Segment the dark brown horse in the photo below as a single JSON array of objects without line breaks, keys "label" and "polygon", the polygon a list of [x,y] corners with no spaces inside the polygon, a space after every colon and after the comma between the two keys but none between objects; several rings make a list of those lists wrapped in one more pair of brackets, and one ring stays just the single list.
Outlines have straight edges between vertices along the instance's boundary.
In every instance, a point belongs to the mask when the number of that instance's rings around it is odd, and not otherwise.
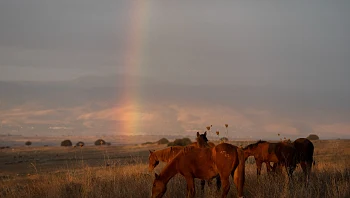
[{"label": "dark brown horse", "polygon": [[250,156],[254,156],[256,162],[257,168],[257,175],[259,176],[261,173],[261,166],[265,161],[268,171],[271,171],[272,169],[270,162],[274,162],[274,164],[279,164],[285,166],[289,177],[292,177],[292,173],[293,173],[296,167],[296,150],[292,144],[286,142],[272,143],[261,140],[257,142],[249,145],[244,148],[244,154],[246,159]]},{"label": "dark brown horse", "polygon": [[[314,161],[313,160],[314,147],[312,142],[306,138],[298,138],[292,143],[291,144],[295,147],[296,151],[296,161],[297,165],[299,162],[305,175],[306,185],[308,184],[311,171],[312,167]],[[279,170],[281,169],[280,164],[274,164],[273,169],[274,171]]]},{"label": "dark brown horse", "polygon": [[207,147],[215,147],[215,144],[211,142],[209,142],[206,136],[207,134],[205,130],[204,134],[199,134],[199,132],[197,132],[197,135],[196,142],[191,143],[190,146],[196,146],[200,148]]},{"label": "dark brown horse", "polygon": [[297,138],[293,143],[294,147],[296,148],[297,154],[297,163],[301,163],[300,164],[303,170],[304,174],[306,178],[306,184],[307,182],[308,184],[313,162],[313,159],[314,147],[312,142],[306,138]]},{"label": "dark brown horse", "polygon": [[235,185],[236,185],[239,197],[243,197],[243,189],[245,177],[245,162],[243,150],[228,143],[222,143],[212,148],[203,148],[187,147],[182,151],[169,163],[164,168],[159,175],[155,173],[155,178],[152,189],[152,198],[159,198],[163,196],[167,190],[166,186],[170,179],[179,173],[185,177],[187,184],[187,197],[194,197],[195,191],[194,178],[198,178],[204,180],[209,180],[219,175],[220,175],[222,186],[222,197],[226,198],[230,188],[229,178],[230,174],[233,176]]}]

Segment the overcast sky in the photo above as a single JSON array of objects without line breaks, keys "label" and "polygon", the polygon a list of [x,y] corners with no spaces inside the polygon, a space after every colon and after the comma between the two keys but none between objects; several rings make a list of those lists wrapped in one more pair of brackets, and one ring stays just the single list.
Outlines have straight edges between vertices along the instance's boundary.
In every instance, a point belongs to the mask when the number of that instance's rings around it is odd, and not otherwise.
[{"label": "overcast sky", "polygon": [[[130,74],[151,77],[156,80],[198,85],[202,84],[223,85],[242,85],[252,87],[261,86],[282,89],[306,90],[330,93],[335,90],[334,101],[344,101],[336,108],[350,109],[344,98],[349,98],[350,72],[350,0],[282,0],[278,1],[270,0],[215,1],[209,0],[149,0],[58,0],[2,0],[0,4],[0,81],[20,81],[27,80],[34,81],[71,80],[82,76],[120,74]],[[341,123],[350,124],[343,118]]]},{"label": "overcast sky", "polygon": [[140,52],[132,58],[142,60],[133,73],[180,82],[208,82],[208,78],[217,83],[242,84],[281,84],[287,86],[297,82],[324,87],[343,86],[350,84],[348,76],[350,72],[349,62],[350,58],[350,2],[346,0],[274,1],[185,1],[181,0],[177,1],[164,0],[160,1],[66,0],[57,1],[51,0],[12,0],[0,2],[0,80],[66,80],[89,74],[101,75],[131,71],[125,61],[128,55],[132,39],[138,39],[134,48]]}]

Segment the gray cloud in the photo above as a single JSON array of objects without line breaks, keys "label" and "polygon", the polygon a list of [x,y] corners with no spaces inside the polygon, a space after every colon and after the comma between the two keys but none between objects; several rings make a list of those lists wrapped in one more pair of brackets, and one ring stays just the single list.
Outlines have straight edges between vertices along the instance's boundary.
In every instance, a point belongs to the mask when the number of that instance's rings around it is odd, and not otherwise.
[{"label": "gray cloud", "polygon": [[[94,112],[106,108],[119,100],[125,89],[139,94],[139,99],[148,104],[174,104],[187,106],[194,103],[199,106],[220,105],[228,107],[253,122],[251,128],[278,130],[280,126],[273,124],[273,119],[277,117],[289,118],[282,122],[292,134],[294,129],[299,132],[316,131],[314,126],[321,123],[328,125],[317,128],[327,130],[335,126],[343,131],[345,125],[333,123],[349,123],[350,74],[350,12],[350,2],[342,0],[329,1],[323,0],[300,1],[228,1],[216,2],[207,0],[195,1],[120,1],[64,0],[60,1],[48,0],[0,1],[0,81],[22,81],[26,80],[39,81],[64,81],[57,84],[0,84],[2,109],[10,109],[28,102],[36,101],[49,109],[60,106],[69,107],[76,107],[86,102],[104,104],[93,109]],[[178,114],[170,109],[162,117],[168,117],[173,125],[179,124],[174,117]],[[201,122],[201,115],[191,114],[186,117],[188,122]],[[197,128],[197,123],[184,123],[191,128]],[[269,112],[269,116],[262,116],[259,112]],[[137,77],[125,76],[126,72]],[[103,121],[113,125],[115,121]],[[102,76],[93,80],[91,76]],[[122,74],[118,76],[110,76],[115,73]],[[65,95],[65,100],[57,99]],[[127,64],[132,61],[139,64]],[[250,112],[246,109],[256,109]]]}]

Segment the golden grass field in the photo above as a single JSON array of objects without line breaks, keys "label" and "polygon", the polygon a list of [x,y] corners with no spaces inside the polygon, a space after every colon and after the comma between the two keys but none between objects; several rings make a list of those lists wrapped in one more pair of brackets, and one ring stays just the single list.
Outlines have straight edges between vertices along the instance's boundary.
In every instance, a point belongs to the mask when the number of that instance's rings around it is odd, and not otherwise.
[{"label": "golden grass field", "polygon": [[[150,197],[154,173],[148,173],[148,149],[161,149],[167,145],[151,145],[105,146],[67,147],[17,147],[0,150],[0,197],[46,197],[50,198],[63,197]],[[314,157],[316,164],[313,169],[310,185],[306,188],[303,184],[303,175],[299,166],[293,174],[294,179],[292,183],[287,182],[286,174],[280,175],[268,175],[264,165],[261,177],[257,179],[254,159],[249,158],[246,163],[245,197],[291,197],[299,198],[332,197],[350,197],[350,140],[319,140],[314,142],[315,149]],[[182,175],[176,175],[168,184],[168,189],[164,197],[170,198],[186,196],[186,183]],[[215,181],[210,187],[206,185],[204,194],[200,192],[200,181],[196,179],[196,197],[220,197],[220,193],[216,192]],[[228,197],[237,197],[236,190],[231,178],[231,187]],[[235,145],[246,145],[253,142],[229,142]],[[155,170],[158,174],[165,165],[162,163]]]}]

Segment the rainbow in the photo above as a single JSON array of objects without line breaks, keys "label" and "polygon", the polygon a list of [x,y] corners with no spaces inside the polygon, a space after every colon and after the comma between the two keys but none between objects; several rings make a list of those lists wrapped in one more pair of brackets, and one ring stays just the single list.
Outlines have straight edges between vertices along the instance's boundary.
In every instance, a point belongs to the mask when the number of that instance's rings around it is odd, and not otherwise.
[{"label": "rainbow", "polygon": [[120,107],[123,109],[120,115],[115,115],[122,121],[119,123],[117,123],[117,129],[118,134],[127,135],[134,135],[140,132],[140,125],[142,117],[141,112],[142,108],[139,94],[140,92],[137,87],[130,87],[127,85],[133,84],[137,84],[139,79],[135,75],[142,70],[142,64],[145,60],[144,59],[143,48],[145,48],[146,32],[147,24],[149,17],[149,7],[150,1],[142,0],[134,0],[129,2],[131,3],[129,15],[129,27],[127,30],[127,34],[128,38],[126,42],[126,51],[123,63],[127,74],[131,75],[125,78],[124,85],[126,86],[123,90],[122,95],[122,99],[118,102]]}]

